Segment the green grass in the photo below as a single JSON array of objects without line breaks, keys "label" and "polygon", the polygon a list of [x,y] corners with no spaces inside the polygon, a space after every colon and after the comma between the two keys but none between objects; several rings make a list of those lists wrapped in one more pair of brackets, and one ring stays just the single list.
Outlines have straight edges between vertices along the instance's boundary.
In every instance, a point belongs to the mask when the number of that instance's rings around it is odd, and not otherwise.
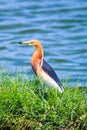
[{"label": "green grass", "polygon": [[63,94],[59,93],[59,92],[52,88],[46,87],[42,88],[41,84],[39,82],[36,78],[32,79],[30,78],[28,79],[24,76],[19,75],[15,75],[15,78],[13,78],[6,73],[2,72],[0,74],[0,130],[86,130],[87,128],[87,88],[81,88],[78,86],[75,88],[70,88],[70,87],[69,83],[63,83],[64,85],[65,90]]}]

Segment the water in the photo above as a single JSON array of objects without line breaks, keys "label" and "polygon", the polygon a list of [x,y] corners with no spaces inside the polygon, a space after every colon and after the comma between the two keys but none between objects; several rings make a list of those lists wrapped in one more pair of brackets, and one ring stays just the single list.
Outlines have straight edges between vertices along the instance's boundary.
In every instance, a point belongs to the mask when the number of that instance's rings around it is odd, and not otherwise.
[{"label": "water", "polygon": [[72,84],[78,81],[82,84],[87,84],[87,30],[87,0],[72,0],[74,1],[66,0],[59,0],[61,1],[55,0],[51,1],[43,0],[36,0],[38,1],[32,0],[33,1],[25,0],[10,0],[0,0],[0,63],[3,67],[3,68],[8,70],[12,72],[13,74],[16,70],[21,71],[19,70],[28,71],[28,75],[32,75],[32,71],[30,65],[30,60],[33,52],[33,48],[19,44],[20,41],[25,41],[33,39],[37,39],[40,40],[43,45],[44,50],[45,60],[54,68],[57,73],[59,77],[65,79],[70,78],[70,81]]}]

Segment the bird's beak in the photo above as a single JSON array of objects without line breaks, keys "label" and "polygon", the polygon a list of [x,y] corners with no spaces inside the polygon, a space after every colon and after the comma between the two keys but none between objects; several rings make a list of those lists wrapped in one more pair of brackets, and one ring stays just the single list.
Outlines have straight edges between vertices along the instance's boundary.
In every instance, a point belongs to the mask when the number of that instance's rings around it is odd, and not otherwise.
[{"label": "bird's beak", "polygon": [[27,44],[29,43],[25,41],[23,42],[18,42],[21,44]]},{"label": "bird's beak", "polygon": [[21,44],[26,44],[31,45],[31,42],[29,41],[25,41],[23,42],[18,42]]}]

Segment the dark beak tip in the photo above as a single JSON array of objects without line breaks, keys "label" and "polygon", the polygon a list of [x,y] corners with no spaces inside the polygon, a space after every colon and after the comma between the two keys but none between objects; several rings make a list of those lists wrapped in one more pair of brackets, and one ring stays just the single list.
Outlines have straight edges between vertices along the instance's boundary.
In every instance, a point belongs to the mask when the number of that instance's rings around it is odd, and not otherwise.
[{"label": "dark beak tip", "polygon": [[22,42],[19,42],[19,44],[22,44]]}]

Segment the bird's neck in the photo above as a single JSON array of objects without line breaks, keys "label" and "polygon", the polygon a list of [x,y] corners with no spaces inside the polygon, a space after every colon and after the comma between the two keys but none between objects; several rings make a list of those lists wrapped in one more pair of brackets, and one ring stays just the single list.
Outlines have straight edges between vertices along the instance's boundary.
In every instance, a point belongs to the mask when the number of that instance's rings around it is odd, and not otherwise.
[{"label": "bird's neck", "polygon": [[38,60],[42,59],[43,55],[43,50],[42,46],[38,46],[40,47],[35,48],[35,52],[33,54],[32,59]]},{"label": "bird's neck", "polygon": [[40,46],[36,48],[35,52],[34,52],[32,57],[31,64],[33,68],[33,70],[34,68],[36,72],[37,68],[37,67],[42,65],[43,59],[43,50],[42,46]]}]

